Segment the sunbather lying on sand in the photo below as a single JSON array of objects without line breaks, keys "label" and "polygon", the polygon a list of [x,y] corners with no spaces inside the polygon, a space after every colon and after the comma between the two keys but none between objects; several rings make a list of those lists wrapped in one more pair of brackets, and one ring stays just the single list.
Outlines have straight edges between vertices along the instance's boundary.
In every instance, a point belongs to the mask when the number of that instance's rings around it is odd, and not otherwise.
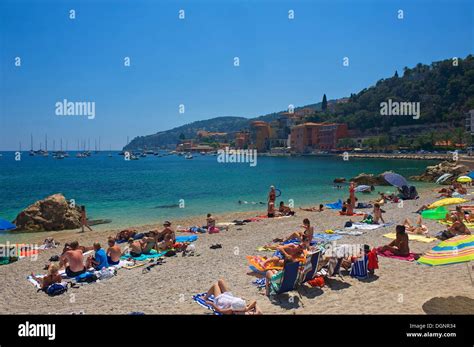
[{"label": "sunbather lying on sand", "polygon": [[58,265],[54,264],[49,265],[49,266],[47,275],[42,278],[38,277],[36,277],[32,272],[31,277],[34,279],[40,284],[40,289],[45,289],[54,283],[61,283],[62,281],[61,275],[59,273],[59,269]]},{"label": "sunbather lying on sand", "polygon": [[60,267],[64,266],[66,273],[68,277],[75,277],[80,275],[86,271],[86,267],[84,266],[84,262],[83,251],[79,247],[78,241],[74,241],[69,244],[69,249],[64,252],[60,257]]},{"label": "sunbather lying on sand", "polygon": [[324,209],[324,205],[322,204],[320,204],[319,207],[313,206],[314,207],[304,208],[300,207],[300,210],[311,212],[322,212]]},{"label": "sunbather lying on sand", "polygon": [[456,217],[456,219],[450,227],[446,230],[439,233],[436,237],[441,240],[445,240],[455,236],[462,235],[470,235],[471,233],[470,231],[464,223]]},{"label": "sunbather lying on sand", "polygon": [[310,243],[313,238],[314,233],[314,229],[310,224],[309,218],[305,218],[303,221],[303,225],[300,226],[304,229],[300,232],[295,232],[289,235],[284,241],[293,240],[291,239],[296,239]]},{"label": "sunbather lying on sand", "polygon": [[396,225],[396,239],[389,243],[389,244],[382,247],[379,250],[383,252],[389,250],[395,255],[402,256],[406,256],[410,254],[409,245],[409,240],[405,230],[405,226],[401,225]]},{"label": "sunbather lying on sand", "polygon": [[417,221],[416,225],[412,225],[409,219],[405,219],[404,223],[403,224],[407,233],[412,234],[424,235],[429,238],[428,228],[427,226],[422,224],[422,219],[420,215],[417,220]]},{"label": "sunbather lying on sand", "polygon": [[445,221],[450,222],[454,222],[455,220],[459,220],[463,221],[470,222],[470,214],[463,211],[462,207],[460,206],[456,206],[455,211],[446,214]]},{"label": "sunbather lying on sand", "polygon": [[[256,300],[252,301],[248,306],[244,300],[234,296],[229,290],[227,285],[223,279],[219,279],[217,283],[213,284],[207,293],[204,298],[208,303],[210,305],[214,307],[216,311],[226,315],[237,314],[253,315],[258,314],[262,314],[262,312],[257,305]],[[214,302],[207,300],[212,295],[214,295]]]},{"label": "sunbather lying on sand", "polygon": [[126,229],[121,231],[116,235],[115,240],[118,241],[123,241],[121,240],[127,241],[135,236],[137,232],[135,229]]}]

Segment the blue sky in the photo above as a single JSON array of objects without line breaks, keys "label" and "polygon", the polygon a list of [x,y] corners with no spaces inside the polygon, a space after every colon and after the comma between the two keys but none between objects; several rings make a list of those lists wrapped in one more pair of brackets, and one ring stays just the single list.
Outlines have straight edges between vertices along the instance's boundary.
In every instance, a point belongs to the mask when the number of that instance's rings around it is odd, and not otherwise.
[{"label": "blue sky", "polygon": [[[252,117],[284,109],[290,104],[298,106],[320,101],[324,92],[331,99],[350,95],[408,66],[474,53],[474,7],[470,0],[393,0],[233,1],[196,0],[190,1],[106,0],[84,1],[72,0],[54,1],[0,0],[0,150],[17,150],[21,140],[23,149],[29,149],[31,132],[37,149],[47,133],[51,150],[53,138],[58,149],[60,137],[69,142],[69,149],[76,149],[78,139],[92,141],[101,138],[102,148],[118,149],[125,145],[126,138],[150,134],[194,121],[220,116],[237,116]],[[64,100],[96,102],[96,117],[92,120],[78,116],[63,117],[55,115],[55,102]],[[76,20],[69,19],[69,9],[76,10]],[[131,57],[131,67],[124,67],[124,57]],[[185,9],[185,20],[178,19],[179,9]],[[404,20],[397,19],[398,9],[404,10]],[[349,67],[343,67],[342,57],[349,57]],[[179,104],[185,104],[185,114],[178,113]],[[15,67],[15,57],[21,57],[21,67]],[[234,57],[240,57],[240,67],[234,67]],[[295,18],[288,20],[288,10],[294,10]]]}]

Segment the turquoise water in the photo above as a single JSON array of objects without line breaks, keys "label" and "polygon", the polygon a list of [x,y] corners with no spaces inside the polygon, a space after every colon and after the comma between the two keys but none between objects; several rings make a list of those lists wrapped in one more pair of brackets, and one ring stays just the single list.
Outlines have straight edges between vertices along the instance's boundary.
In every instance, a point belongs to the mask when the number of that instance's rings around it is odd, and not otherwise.
[{"label": "turquoise water", "polygon": [[[353,159],[345,161],[338,157],[259,157],[255,168],[243,163],[218,163],[216,156],[196,156],[191,161],[178,156],[155,157],[151,156],[135,161],[126,161],[115,152],[111,158],[103,152],[84,159],[75,158],[72,152],[70,158],[56,160],[51,157],[30,157],[25,151],[21,161],[14,161],[14,152],[3,152],[0,158],[0,217],[12,221],[22,209],[38,200],[55,193],[63,193],[67,199],[75,199],[76,203],[86,205],[89,219],[111,219],[112,223],[100,227],[111,228],[147,224],[188,216],[232,211],[265,210],[266,205],[238,204],[239,200],[265,202],[269,186],[273,184],[283,192],[278,201],[293,199],[296,206],[331,202],[347,195],[347,190],[333,189],[332,180],[336,177],[352,177],[361,172],[379,173],[389,169],[406,176],[420,173],[431,162],[410,160]],[[157,208],[157,206],[180,204],[180,199],[184,199],[184,208]]]}]

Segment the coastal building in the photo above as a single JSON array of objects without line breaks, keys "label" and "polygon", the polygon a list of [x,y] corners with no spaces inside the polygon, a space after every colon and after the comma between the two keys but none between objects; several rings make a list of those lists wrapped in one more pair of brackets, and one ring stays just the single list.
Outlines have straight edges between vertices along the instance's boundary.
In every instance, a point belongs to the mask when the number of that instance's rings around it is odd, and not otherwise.
[{"label": "coastal building", "polygon": [[246,131],[240,131],[242,132],[237,132],[235,135],[235,148],[238,149],[247,149],[250,141],[250,132]]},{"label": "coastal building", "polygon": [[466,130],[470,132],[472,136],[473,134],[474,136],[474,109],[470,109],[466,114]]},{"label": "coastal building", "polygon": [[299,153],[303,153],[310,152],[314,150],[331,150],[335,148],[338,140],[342,138],[348,137],[348,131],[347,124],[329,123],[315,123],[307,122],[293,127],[291,131],[290,142],[292,151]]},{"label": "coastal building", "polygon": [[251,128],[250,135],[253,146],[257,151],[262,152],[267,152],[270,148],[270,140],[271,130],[270,126],[267,122],[261,121],[255,121],[251,123]]}]

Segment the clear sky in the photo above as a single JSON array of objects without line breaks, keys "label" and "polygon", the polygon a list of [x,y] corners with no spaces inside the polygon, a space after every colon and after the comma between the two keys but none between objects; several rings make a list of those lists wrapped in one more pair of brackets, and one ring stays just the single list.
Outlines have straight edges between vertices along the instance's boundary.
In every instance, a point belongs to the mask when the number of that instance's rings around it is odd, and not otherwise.
[{"label": "clear sky", "polygon": [[[474,53],[474,5],[472,0],[333,0],[289,1],[199,0],[188,1],[100,0],[29,1],[23,0],[0,0],[0,150],[17,150],[21,140],[23,149],[30,148],[30,134],[34,135],[34,145],[37,149],[47,133],[50,150],[54,138],[58,150],[60,137],[69,142],[69,149],[77,149],[77,139],[94,141],[100,137],[103,149],[118,149],[125,145],[127,137],[150,134],[194,121],[220,116],[253,117],[285,109],[291,104],[300,106],[321,101],[324,92],[331,99],[347,96],[373,84],[379,79],[392,76],[396,69],[401,73],[404,67]],[[95,102],[96,114],[93,120],[78,116],[59,116],[55,114],[55,103],[63,100]],[[179,9],[185,10],[185,20],[178,19]],[[124,67],[124,57],[130,57],[131,67]],[[234,57],[240,57],[240,67],[234,67]],[[349,67],[343,67],[343,57],[349,57]],[[15,66],[15,57],[21,57],[21,67]],[[185,104],[185,113],[179,114],[179,104]],[[294,10],[294,19],[288,19],[288,10]],[[76,19],[69,19],[71,9],[75,10]],[[397,19],[399,9],[403,10],[404,19]]]}]

